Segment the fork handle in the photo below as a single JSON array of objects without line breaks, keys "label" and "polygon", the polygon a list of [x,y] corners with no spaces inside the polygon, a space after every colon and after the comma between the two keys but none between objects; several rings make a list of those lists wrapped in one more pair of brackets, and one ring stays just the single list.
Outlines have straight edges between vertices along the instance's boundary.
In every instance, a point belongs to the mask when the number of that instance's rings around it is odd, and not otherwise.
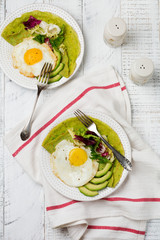
[{"label": "fork handle", "polygon": [[109,148],[111,149],[114,155],[120,163],[126,170],[131,171],[132,169],[132,165],[130,161],[124,156],[120,153],[113,147],[99,134],[98,135],[101,139],[108,147]]},{"label": "fork handle", "polygon": [[21,133],[20,132],[20,136],[23,141],[27,140],[30,136],[32,124],[32,121],[36,107],[38,100],[39,97],[42,90],[42,88],[38,86],[37,93],[37,94],[33,108],[32,113],[31,111],[31,115],[26,125],[23,129]]}]

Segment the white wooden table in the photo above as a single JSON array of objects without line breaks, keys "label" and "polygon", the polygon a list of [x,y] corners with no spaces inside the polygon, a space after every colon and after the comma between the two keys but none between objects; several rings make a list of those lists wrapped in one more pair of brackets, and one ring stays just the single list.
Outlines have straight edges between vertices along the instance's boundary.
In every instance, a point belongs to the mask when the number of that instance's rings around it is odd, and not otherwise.
[{"label": "white wooden table", "polygon": [[[0,22],[2,22],[6,16],[18,8],[27,4],[38,3],[48,3],[62,8],[70,13],[78,22],[84,34],[85,42],[85,53],[84,60],[79,72],[79,76],[83,74],[90,68],[100,63],[104,63],[113,64],[122,75],[127,87],[131,100],[133,125],[142,136],[153,148],[156,152],[160,154],[160,88],[160,57],[159,34],[159,0],[57,0],[0,0]],[[0,154],[0,239],[11,240],[50,240],[69,239],[68,235],[66,230],[52,230],[49,225],[45,211],[43,191],[41,187],[31,180],[12,157],[5,146],[2,138],[4,134],[13,128],[16,124],[29,115],[35,96],[35,92],[22,88],[15,84],[0,71]],[[128,34],[125,46],[114,49],[107,47],[103,41],[103,31],[105,23],[113,16],[120,16],[126,21],[128,28]],[[129,70],[132,62],[139,56],[148,56],[153,60],[155,68],[155,73],[152,80],[143,87],[139,87],[133,84],[129,78]],[[152,220],[148,224],[145,240],[160,240],[160,220]],[[40,101],[42,103],[53,94],[55,90],[49,90],[42,93]]]}]

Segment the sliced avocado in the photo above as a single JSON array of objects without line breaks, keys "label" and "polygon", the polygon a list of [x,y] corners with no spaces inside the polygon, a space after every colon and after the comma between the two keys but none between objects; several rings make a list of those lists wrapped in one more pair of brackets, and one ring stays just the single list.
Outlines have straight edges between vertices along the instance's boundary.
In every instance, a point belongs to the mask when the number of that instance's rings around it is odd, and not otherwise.
[{"label": "sliced avocado", "polygon": [[96,191],[100,190],[104,188],[108,185],[108,181],[106,181],[100,184],[98,184],[96,185],[91,183],[87,183],[85,186],[86,188],[92,191]]},{"label": "sliced avocado", "polygon": [[113,187],[114,179],[113,173],[111,177],[108,181],[108,187]]},{"label": "sliced avocado", "polygon": [[96,191],[91,191],[84,186],[80,187],[79,186],[79,191],[83,194],[87,196],[92,197],[98,195],[98,192]]},{"label": "sliced avocado", "polygon": [[56,65],[53,71],[55,71],[58,67],[60,64],[62,58],[61,53],[58,49],[53,48],[54,54],[56,55],[57,59]]},{"label": "sliced avocado", "polygon": [[103,169],[99,171],[98,170],[95,176],[96,177],[100,177],[106,174],[108,171],[112,166],[112,164],[111,163],[107,163]]},{"label": "sliced avocado", "polygon": [[95,184],[99,184],[105,182],[107,180],[112,176],[112,172],[110,171],[109,171],[102,177],[99,178],[95,177],[97,178],[94,177],[90,182]]},{"label": "sliced avocado", "polygon": [[56,77],[50,78],[49,79],[48,84],[58,81],[62,78],[62,76],[58,74],[59,75],[54,76]]},{"label": "sliced avocado", "polygon": [[106,163],[99,163],[98,171],[102,170],[106,165]]},{"label": "sliced avocado", "polygon": [[69,60],[67,50],[65,46],[63,49],[62,56],[62,60],[61,61],[64,65],[64,67],[62,71],[61,70],[61,75],[64,77],[68,78],[70,75],[69,64]]},{"label": "sliced avocado", "polygon": [[56,70],[53,70],[50,74],[50,78],[52,78],[56,76],[64,67],[64,64],[62,63],[60,63],[58,67],[57,66]]}]

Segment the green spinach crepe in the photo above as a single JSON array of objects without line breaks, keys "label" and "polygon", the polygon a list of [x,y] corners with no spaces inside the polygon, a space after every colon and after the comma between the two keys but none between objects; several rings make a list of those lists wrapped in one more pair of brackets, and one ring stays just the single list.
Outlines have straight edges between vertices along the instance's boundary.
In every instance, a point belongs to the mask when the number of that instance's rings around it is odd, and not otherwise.
[{"label": "green spinach crepe", "polygon": [[[84,139],[86,136],[88,140],[93,139],[93,136],[89,135],[87,136],[85,133],[87,130],[80,121],[76,118],[69,118],[56,126],[50,131],[44,140],[42,144],[42,145],[51,155],[56,149],[56,145],[59,143],[64,140],[70,141],[70,142],[74,143],[75,140],[77,135],[83,135]],[[112,174],[110,174],[110,178],[108,181],[108,187],[112,187],[113,188],[117,185],[120,180],[121,176],[122,176],[123,168],[118,161],[114,156],[112,152],[110,152],[110,156],[113,156],[112,161],[107,160],[106,158],[102,158],[101,156],[98,157],[97,152],[95,156],[95,145],[93,146],[89,146],[89,145],[85,147],[91,147],[92,151],[92,157],[96,157],[99,163],[99,171],[103,170],[105,168],[106,164],[111,164],[109,169]],[[96,124],[101,135],[108,138],[107,139],[110,144],[122,154],[124,155],[124,151],[123,146],[117,134],[113,129],[103,122],[97,119],[93,118],[92,117],[93,120]],[[73,134],[70,133],[72,132]],[[76,138],[79,139],[81,138]]]},{"label": "green spinach crepe", "polygon": [[37,19],[38,20],[44,21],[49,24],[54,24],[60,27],[61,31],[61,32],[57,37],[57,38],[50,39],[50,42],[54,44],[51,45],[53,46],[53,50],[58,58],[58,64],[56,67],[57,69],[60,64],[59,71],[58,73],[58,69],[52,76],[57,78],[53,78],[50,82],[54,82],[55,80],[59,78],[55,75],[63,76],[67,78],[73,73],[76,66],[76,60],[80,52],[80,45],[79,40],[77,34],[72,27],[61,18],[60,17],[49,12],[42,12],[37,10],[30,12],[24,13],[21,17],[17,18],[10,23],[6,26],[2,33],[2,37],[9,43],[14,46],[22,42],[24,38],[28,38],[32,36],[34,36],[36,40],[42,43],[42,37],[37,34],[29,29],[29,30],[25,28],[24,22],[27,22],[31,16]]}]

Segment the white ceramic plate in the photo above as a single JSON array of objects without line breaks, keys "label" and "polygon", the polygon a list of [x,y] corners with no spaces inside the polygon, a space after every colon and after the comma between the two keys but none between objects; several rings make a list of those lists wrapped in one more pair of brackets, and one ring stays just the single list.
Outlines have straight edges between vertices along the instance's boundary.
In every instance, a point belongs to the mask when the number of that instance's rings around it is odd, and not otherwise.
[{"label": "white ceramic plate", "polygon": [[1,37],[1,34],[4,28],[11,22],[16,18],[21,16],[24,13],[36,10],[45,11],[50,12],[57,15],[66,21],[76,32],[78,36],[81,47],[81,51],[76,61],[76,67],[72,75],[68,78],[63,77],[60,81],[50,84],[48,88],[54,88],[61,85],[70,79],[77,71],[82,61],[84,52],[84,41],[82,33],[80,28],[77,23],[68,13],[61,9],[52,5],[44,4],[32,4],[19,9],[8,16],[2,24],[0,30],[0,65],[5,74],[9,77],[8,78],[12,80],[19,85],[26,88],[32,89],[36,89],[36,79],[34,78],[30,78],[26,77],[21,74],[20,74],[18,70],[13,68],[12,63],[12,59],[11,54],[13,47],[12,45],[11,45]]},{"label": "white ceramic plate", "polygon": [[[72,187],[69,186],[65,184],[58,178],[53,174],[51,169],[50,162],[50,154],[43,148],[42,147],[42,152],[41,165],[42,171],[47,180],[54,189],[63,195],[71,199],[77,200],[80,201],[91,201],[103,198],[114,192],[116,189],[120,187],[120,186],[126,178],[129,172],[124,169],[121,179],[115,188],[110,188],[108,187],[104,189],[99,191],[99,195],[92,197],[88,197],[79,192],[78,188]],[[126,134],[120,125],[114,120],[108,116],[102,113],[98,112],[85,111],[85,113],[89,115],[102,121],[111,127],[118,135],[120,139],[124,149],[125,153],[125,157],[129,159],[131,162],[131,149],[130,144],[128,138]],[[69,113],[71,114],[68,114],[51,124],[49,131],[58,124],[67,119],[71,117],[74,117],[73,113]],[[41,139],[42,142],[45,139]]]}]

